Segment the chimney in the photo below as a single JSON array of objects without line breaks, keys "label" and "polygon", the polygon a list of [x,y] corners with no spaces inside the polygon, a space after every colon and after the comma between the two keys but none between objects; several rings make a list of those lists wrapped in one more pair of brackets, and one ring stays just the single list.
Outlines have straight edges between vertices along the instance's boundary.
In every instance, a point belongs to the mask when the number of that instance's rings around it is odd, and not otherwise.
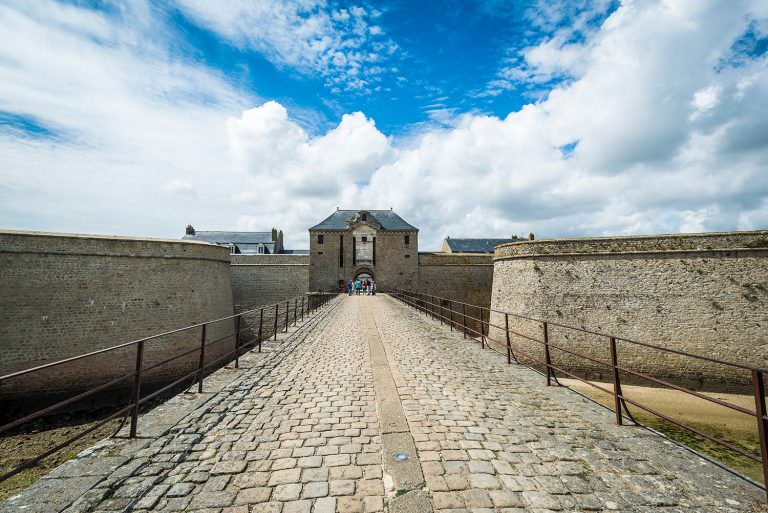
[{"label": "chimney", "polygon": [[186,235],[195,235],[195,231],[194,227],[190,224],[188,224],[186,228]]},{"label": "chimney", "polygon": [[532,241],[536,238],[535,237],[534,233],[529,233],[529,235],[528,239]]},{"label": "chimney", "polygon": [[276,228],[273,227],[271,231],[271,240],[276,243],[278,236]]}]

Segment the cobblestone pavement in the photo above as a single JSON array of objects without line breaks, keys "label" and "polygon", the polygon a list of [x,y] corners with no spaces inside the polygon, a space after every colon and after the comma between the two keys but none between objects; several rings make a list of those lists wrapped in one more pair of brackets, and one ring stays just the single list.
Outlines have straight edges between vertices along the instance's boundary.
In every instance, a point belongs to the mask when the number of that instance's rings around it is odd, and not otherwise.
[{"label": "cobblestone pavement", "polygon": [[435,510],[456,512],[581,511],[703,511],[722,512],[764,510],[765,494],[712,464],[642,428],[614,426],[613,414],[564,388],[545,387],[543,376],[519,365],[507,366],[505,358],[469,339],[388,297],[376,298],[375,318],[390,360],[401,399],[418,451]]},{"label": "cobblestone pavement", "polygon": [[[184,393],[141,420],[143,439],[106,442],[51,473],[26,492],[0,506],[0,513],[20,512],[104,513],[108,512],[293,513],[442,511],[487,513],[494,512],[602,511],[727,512],[763,510],[764,494],[702,459],[643,429],[614,427],[612,414],[564,388],[545,387],[541,375],[518,365],[506,366],[505,359],[386,296],[340,297],[300,328],[265,345],[265,353],[250,353],[241,360],[242,370],[223,369],[211,376],[208,397]],[[400,444],[410,445],[411,472],[398,477],[392,457]],[[197,401],[180,415],[178,402]]]}]

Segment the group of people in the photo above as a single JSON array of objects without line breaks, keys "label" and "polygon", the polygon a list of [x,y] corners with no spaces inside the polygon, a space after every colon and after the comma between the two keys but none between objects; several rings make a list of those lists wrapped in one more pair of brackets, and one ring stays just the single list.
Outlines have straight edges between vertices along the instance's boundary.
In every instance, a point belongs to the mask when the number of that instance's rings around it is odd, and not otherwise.
[{"label": "group of people", "polygon": [[359,278],[353,281],[351,279],[347,284],[347,289],[348,295],[352,296],[353,294],[358,295],[376,295],[376,286],[375,282],[371,279],[366,278],[362,279]]}]

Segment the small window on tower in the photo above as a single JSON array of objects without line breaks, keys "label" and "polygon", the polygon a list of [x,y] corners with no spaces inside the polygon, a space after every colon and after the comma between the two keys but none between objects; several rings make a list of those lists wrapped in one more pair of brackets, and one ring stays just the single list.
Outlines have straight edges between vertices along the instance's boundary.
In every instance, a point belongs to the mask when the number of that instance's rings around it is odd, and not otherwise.
[{"label": "small window on tower", "polygon": [[409,245],[410,241],[410,237],[409,235],[405,235],[404,237],[405,241],[405,245]]},{"label": "small window on tower", "polygon": [[318,235],[317,238],[317,243],[319,244],[323,244],[324,242],[324,236],[322,235]]},{"label": "small window on tower", "polygon": [[362,236],[362,242],[367,242],[367,236]]}]

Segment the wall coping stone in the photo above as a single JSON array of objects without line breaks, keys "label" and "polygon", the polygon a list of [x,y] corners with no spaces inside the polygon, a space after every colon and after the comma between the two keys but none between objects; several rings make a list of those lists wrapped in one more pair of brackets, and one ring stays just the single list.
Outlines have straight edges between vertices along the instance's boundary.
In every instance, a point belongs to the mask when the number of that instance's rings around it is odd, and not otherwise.
[{"label": "wall coping stone", "polygon": [[143,258],[188,259],[217,261],[229,263],[230,248],[195,240],[170,239],[142,237],[29,231],[0,230],[0,254],[28,254]]},{"label": "wall coping stone", "polygon": [[759,252],[768,251],[768,230],[749,231],[692,233],[628,236],[546,239],[502,244],[495,248],[494,261],[498,261],[516,258],[578,256],[592,255],[597,256],[618,255],[665,254],[698,253],[749,252]]}]

